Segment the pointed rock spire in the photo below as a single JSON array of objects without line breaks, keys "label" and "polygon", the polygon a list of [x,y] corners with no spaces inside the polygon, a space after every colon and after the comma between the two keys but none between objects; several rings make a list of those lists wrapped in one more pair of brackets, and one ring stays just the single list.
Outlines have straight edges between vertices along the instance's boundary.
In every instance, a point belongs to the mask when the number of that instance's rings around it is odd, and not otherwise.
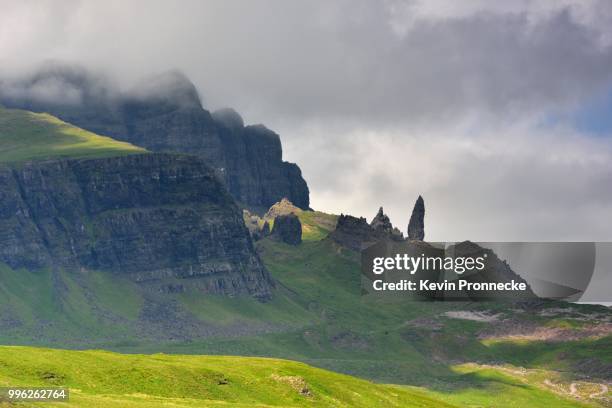
[{"label": "pointed rock spire", "polygon": [[419,195],[418,199],[417,199],[412,212],[408,226],[408,238],[412,240],[424,240],[425,235],[424,226],[425,207],[423,198]]},{"label": "pointed rock spire", "polygon": [[370,224],[371,227],[375,230],[391,233],[393,229],[393,227],[388,216],[384,214],[383,207],[380,207],[378,212]]}]

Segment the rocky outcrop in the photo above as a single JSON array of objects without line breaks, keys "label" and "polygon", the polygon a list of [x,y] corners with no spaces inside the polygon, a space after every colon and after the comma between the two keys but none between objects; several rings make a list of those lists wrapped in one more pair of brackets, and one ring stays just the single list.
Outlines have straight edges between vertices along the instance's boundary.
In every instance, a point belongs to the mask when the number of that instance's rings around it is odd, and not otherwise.
[{"label": "rocky outcrop", "polygon": [[394,228],[388,216],[384,214],[383,207],[380,207],[377,214],[370,223],[370,227],[379,232],[385,234],[392,235],[399,239],[403,238],[403,234],[396,228]]},{"label": "rocky outcrop", "polygon": [[[302,209],[309,209],[309,190],[297,165],[283,161],[279,135],[262,125],[245,126],[239,114],[229,108],[211,113],[203,108],[196,88],[185,76],[177,72],[171,72],[148,80],[127,93],[120,93],[101,79],[77,68],[54,66],[21,81],[5,82],[0,81],[0,105],[40,112],[47,112],[82,128],[134,144],[155,152],[178,152],[198,155],[203,158],[213,167],[232,195],[241,205],[262,212],[285,196]],[[57,89],[67,93],[48,98],[38,98],[35,91],[42,88]]]},{"label": "rocky outcrop", "polygon": [[413,240],[423,241],[425,236],[424,225],[425,207],[423,198],[419,194],[419,196],[415,203],[409,222],[407,230],[408,235],[408,239]]},{"label": "rocky outcrop", "polygon": [[[469,282],[479,282],[504,283],[513,281],[526,284],[527,289],[519,292],[490,290],[486,291],[447,291],[439,295],[447,299],[496,300],[503,299],[517,301],[533,300],[538,298],[534,293],[527,281],[514,271],[506,261],[499,258],[494,251],[482,247],[474,242],[468,241],[464,241],[448,247],[444,251],[444,256],[451,256],[455,258],[471,258],[484,257],[485,261],[483,270],[473,270],[462,274],[460,278]],[[442,281],[445,276],[444,271],[439,271],[439,276],[438,281]]]},{"label": "rocky outcrop", "polygon": [[196,291],[224,294],[248,294],[262,298],[268,297],[273,283],[253,247],[239,210],[210,167],[196,157],[166,154],[142,154],[113,158],[78,160],[61,160],[24,164],[17,167],[0,166],[0,261],[15,269],[61,268],[69,271],[98,270],[124,275],[150,289],[163,292]]},{"label": "rocky outcrop", "polygon": [[376,242],[377,239],[375,230],[372,229],[365,218],[361,217],[359,218],[348,215],[341,214],[338,219],[335,230],[330,233],[328,238],[340,245],[353,250],[359,251]]},{"label": "rocky outcrop", "polygon": [[302,227],[299,218],[293,214],[289,214],[285,215],[279,215],[274,219],[274,223],[270,237],[273,239],[292,245],[299,245],[302,240]]},{"label": "rocky outcrop", "polygon": [[373,219],[370,224],[373,229],[384,232],[388,232],[390,233],[393,229],[393,227],[388,216],[384,214],[383,207],[380,207],[377,214]]},{"label": "rocky outcrop", "polygon": [[301,214],[302,210],[294,205],[290,200],[285,197],[282,200],[276,203],[269,208],[264,217],[265,219],[272,220],[276,218],[277,216],[282,215],[294,214],[296,215]]},{"label": "rocky outcrop", "polygon": [[335,230],[330,233],[328,237],[333,241],[342,246],[357,251],[361,251],[370,246],[378,242],[385,240],[401,241],[403,239],[396,229],[392,228],[386,231],[382,228],[377,229],[368,224],[366,219],[362,217],[359,218],[348,215],[341,214],[337,222]]},{"label": "rocky outcrop", "polygon": [[282,216],[292,214],[297,216],[304,211],[298,207],[297,207],[286,198],[283,198],[282,200],[272,205],[264,215],[260,216],[247,210],[243,210],[243,217],[246,225],[253,239],[258,240],[264,238],[270,234],[270,223],[273,223],[278,216]]}]

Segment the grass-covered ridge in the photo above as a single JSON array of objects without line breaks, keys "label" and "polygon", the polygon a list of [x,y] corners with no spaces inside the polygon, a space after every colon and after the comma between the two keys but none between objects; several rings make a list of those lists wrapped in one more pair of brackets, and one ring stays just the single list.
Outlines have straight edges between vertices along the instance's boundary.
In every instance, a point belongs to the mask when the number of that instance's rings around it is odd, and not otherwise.
[{"label": "grass-covered ridge", "polygon": [[183,407],[222,406],[263,407],[272,406],[295,407],[305,406],[400,407],[449,407],[454,406],[426,396],[418,390],[379,384],[285,360],[247,357],[167,355],[127,355],[101,351],[73,351],[23,347],[0,347],[0,386],[64,386],[70,389],[70,403],[40,403],[40,406],[82,407],[140,407],[163,406]]},{"label": "grass-covered ridge", "polygon": [[40,160],[65,157],[76,158],[105,157],[139,153],[147,153],[145,149],[107,137],[98,135],[74,126],[46,113],[37,113],[21,110],[5,109],[0,107],[0,162],[14,163],[32,160]]}]

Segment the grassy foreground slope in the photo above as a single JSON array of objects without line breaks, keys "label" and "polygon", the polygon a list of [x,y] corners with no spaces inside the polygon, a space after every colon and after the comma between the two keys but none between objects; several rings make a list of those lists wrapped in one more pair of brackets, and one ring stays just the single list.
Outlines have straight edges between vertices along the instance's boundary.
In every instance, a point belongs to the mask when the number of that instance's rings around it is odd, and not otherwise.
[{"label": "grassy foreground slope", "polygon": [[226,405],[250,407],[280,406],[287,407],[314,406],[392,407],[449,407],[453,405],[425,396],[420,391],[393,386],[376,384],[360,379],[315,368],[302,363],[274,359],[243,357],[167,355],[125,355],[103,351],[76,351],[0,346],[0,386],[65,386],[70,388],[70,403],[40,403],[39,406],[86,407],[146,407],[155,406],[192,407]]},{"label": "grassy foreground slope", "polygon": [[21,110],[5,109],[0,107],[0,162],[7,162],[11,163],[60,157],[86,158],[93,157],[104,157],[138,153],[146,153],[145,149],[107,137],[101,136],[66,123],[55,117],[45,113],[37,113]]},{"label": "grassy foreground slope", "polygon": [[[608,392],[600,393],[607,380],[605,369],[612,361],[609,336],[597,339],[586,338],[567,341],[484,339],[480,335],[491,328],[491,322],[454,318],[447,314],[458,311],[499,314],[500,324],[509,319],[519,318],[526,323],[553,325],[561,324],[566,319],[540,316],[536,313],[509,310],[507,304],[471,304],[456,302],[395,302],[361,297],[357,254],[338,247],[328,240],[307,241],[296,247],[269,240],[258,241],[258,247],[267,266],[279,284],[275,302],[286,298],[286,307],[294,311],[294,321],[303,325],[276,332],[226,337],[214,336],[199,340],[161,344],[141,343],[115,349],[132,352],[156,352],[272,356],[305,362],[314,366],[381,382],[409,385],[433,398],[466,407],[564,407],[605,406],[610,396]],[[226,300],[201,297],[192,299],[191,310],[208,310],[211,321],[219,315],[227,325],[249,321],[253,323],[257,318],[278,321],[280,304],[264,304],[253,307],[247,300]],[[542,308],[547,311],[560,306],[556,303]]]}]

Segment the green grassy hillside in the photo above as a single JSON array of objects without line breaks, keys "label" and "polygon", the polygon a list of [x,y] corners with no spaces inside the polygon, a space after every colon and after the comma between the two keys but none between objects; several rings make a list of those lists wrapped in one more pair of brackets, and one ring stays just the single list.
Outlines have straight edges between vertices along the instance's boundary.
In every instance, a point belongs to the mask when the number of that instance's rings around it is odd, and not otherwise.
[{"label": "green grassy hillside", "polygon": [[316,241],[324,239],[330,232],[334,230],[336,225],[338,216],[317,211],[302,211],[297,215],[302,225],[302,239],[306,241]]},{"label": "green grassy hillside", "polygon": [[417,390],[378,384],[312,367],[305,364],[275,359],[218,356],[152,355],[125,355],[102,351],[73,351],[20,347],[0,347],[0,386],[68,386],[71,394],[69,403],[40,403],[39,406],[84,407],[143,407],[162,406],[185,407],[222,406],[262,407],[271,406],[294,407],[308,406],[397,407],[443,407],[451,405],[424,395]]},{"label": "green grassy hillside", "polygon": [[111,138],[97,135],[64,122],[57,118],[45,113],[36,113],[20,110],[4,109],[0,107],[0,162],[20,162],[30,160],[38,160],[56,157],[72,157],[76,158],[97,157],[103,157],[139,153],[145,153],[146,150],[128,143],[118,141]]},{"label": "green grassy hillside", "polygon": [[[323,238],[330,222],[327,218],[316,234],[309,234],[300,246],[291,246],[267,239],[257,242],[263,260],[278,284],[271,301],[263,303],[248,297],[205,296],[196,292],[157,294],[144,292],[134,283],[108,273],[91,271],[26,271],[0,267],[0,344],[50,345],[54,347],[101,348],[131,353],[159,353],[265,356],[301,361],[311,365],[384,383],[400,384],[432,398],[463,406],[515,407],[520,406],[602,406],[610,401],[610,393],[601,388],[612,380],[611,336],[597,326],[610,320],[610,310],[601,307],[571,305],[554,302],[524,309],[503,304],[444,302],[403,302],[365,298],[360,295],[359,255]],[[305,212],[299,216],[316,226],[321,216]],[[528,331],[521,338],[507,334],[515,325]],[[479,314],[498,316],[492,321],[478,319]],[[530,337],[529,330],[537,334]]]}]

